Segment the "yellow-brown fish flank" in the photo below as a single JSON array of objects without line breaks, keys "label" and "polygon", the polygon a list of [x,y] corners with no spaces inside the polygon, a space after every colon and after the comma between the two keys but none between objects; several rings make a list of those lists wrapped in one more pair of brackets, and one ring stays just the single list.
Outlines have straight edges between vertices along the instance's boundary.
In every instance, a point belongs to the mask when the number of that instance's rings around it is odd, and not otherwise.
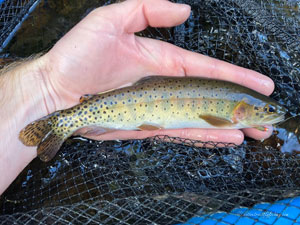
[{"label": "yellow-brown fish flank", "polygon": [[152,130],[164,128],[168,129],[183,128],[189,127],[194,128],[239,128],[268,125],[281,120],[285,110],[277,103],[269,98],[244,87],[229,82],[191,77],[148,77],[139,81],[132,86],[111,91],[96,95],[85,95],[80,100],[81,104],[68,109],[56,112],[29,125],[20,132],[20,140],[27,145],[38,145],[38,153],[43,161],[48,161],[53,157],[65,139],[81,128],[87,128],[91,130],[98,128],[101,131],[118,129],[127,130],[145,129]]}]

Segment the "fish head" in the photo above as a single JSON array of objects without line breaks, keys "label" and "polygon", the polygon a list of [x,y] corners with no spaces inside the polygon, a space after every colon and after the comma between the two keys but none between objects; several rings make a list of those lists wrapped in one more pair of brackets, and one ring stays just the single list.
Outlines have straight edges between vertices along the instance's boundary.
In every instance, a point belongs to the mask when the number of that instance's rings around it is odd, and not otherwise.
[{"label": "fish head", "polygon": [[[265,103],[264,103],[259,106],[255,107],[253,107],[253,114],[259,126],[260,125],[270,125],[278,123],[284,120],[285,119],[285,115],[287,111],[283,106],[278,103],[274,101],[270,101]],[[258,107],[258,111],[257,109]]]},{"label": "fish head", "polygon": [[284,107],[275,101],[269,98],[261,100],[255,99],[255,101],[243,101],[238,104],[235,108],[234,113],[234,120],[241,123],[246,127],[258,127],[275,124],[280,122],[285,119],[285,115],[287,111]]}]

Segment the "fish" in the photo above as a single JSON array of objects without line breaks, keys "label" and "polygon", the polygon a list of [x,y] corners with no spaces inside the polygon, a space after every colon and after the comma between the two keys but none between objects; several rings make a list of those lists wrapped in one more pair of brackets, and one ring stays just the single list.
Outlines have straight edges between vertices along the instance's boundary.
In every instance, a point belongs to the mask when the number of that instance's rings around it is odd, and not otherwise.
[{"label": "fish", "polygon": [[19,138],[25,146],[37,146],[37,154],[42,161],[49,162],[56,154],[65,140],[73,135],[82,133],[89,134],[95,132],[99,134],[116,130],[148,130],[185,128],[234,129],[248,128],[253,127],[259,129],[283,121],[286,111],[284,107],[274,100],[253,90],[228,81],[208,79],[209,78],[190,77],[148,76],[130,86],[92,95],[88,94],[81,97],[78,105],[64,110],[57,111],[31,123],[20,131]]}]

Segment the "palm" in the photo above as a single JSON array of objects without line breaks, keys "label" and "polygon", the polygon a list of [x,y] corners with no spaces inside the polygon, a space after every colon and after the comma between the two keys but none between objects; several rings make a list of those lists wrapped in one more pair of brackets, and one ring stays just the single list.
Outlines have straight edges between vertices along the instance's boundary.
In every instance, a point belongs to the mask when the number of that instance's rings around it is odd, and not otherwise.
[{"label": "palm", "polygon": [[[47,55],[51,64],[56,66],[51,68],[52,73],[50,78],[56,93],[58,93],[60,101],[55,102],[59,110],[77,104],[80,96],[84,94],[91,94],[115,88],[132,83],[144,76],[156,74],[162,75],[193,76],[203,76],[232,81],[249,87],[265,94],[270,94],[273,90],[273,84],[270,79],[255,72],[242,68],[202,55],[190,52],[164,42],[135,36],[134,33],[144,29],[149,25],[162,27],[178,25],[186,20],[189,15],[189,9],[180,7],[180,5],[161,0],[147,0],[143,1],[129,0],[123,3],[97,9],[90,14],[70,31],[66,36],[61,39]],[[243,138],[242,132],[238,131],[225,132],[196,129],[148,132],[119,132],[112,134],[105,134],[100,137],[92,137],[103,139],[145,137],[157,134],[167,134],[171,136],[178,136],[204,140],[229,141],[239,143]],[[262,138],[269,134],[251,130],[247,134],[256,138]]]}]

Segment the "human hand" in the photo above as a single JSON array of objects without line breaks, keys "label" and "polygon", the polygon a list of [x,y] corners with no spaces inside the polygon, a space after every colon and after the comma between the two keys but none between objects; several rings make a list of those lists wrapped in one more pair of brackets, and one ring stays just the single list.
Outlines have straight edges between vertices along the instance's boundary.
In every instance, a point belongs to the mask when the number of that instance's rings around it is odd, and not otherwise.
[{"label": "human hand", "polygon": [[[134,36],[134,33],[143,30],[149,25],[155,27],[168,27],[177,25],[185,21],[191,12],[189,6],[171,3],[165,0],[128,0],[124,2],[96,9],[85,18],[68,33],[44,56],[27,62],[18,63],[1,72],[0,79],[0,106],[6,110],[0,111],[1,124],[0,129],[1,140],[0,145],[0,195],[29,162],[37,156],[36,147],[29,147],[22,144],[18,138],[19,131],[31,122],[57,110],[68,108],[79,103],[79,97],[85,94],[91,94],[108,90],[131,84],[143,77],[148,75],[201,76],[232,81],[248,87],[267,95],[273,91],[274,85],[270,79],[256,72],[226,63],[206,56],[191,52],[161,41]],[[244,133],[254,138],[259,139],[268,137],[272,131],[264,132],[252,129],[236,130],[217,130],[195,129],[179,129],[175,130],[139,131],[118,131],[97,136],[88,136],[94,139],[118,139],[141,138],[157,135],[166,135],[205,141],[231,142],[239,144],[243,141]]]},{"label": "human hand", "polygon": [[[236,66],[199,54],[188,51],[162,41],[135,36],[134,32],[139,32],[148,26],[157,27],[167,27],[179,25],[187,19],[190,13],[190,6],[172,3],[164,0],[128,0],[122,3],[99,8],[93,11],[69,32],[43,57],[47,63],[46,83],[53,101],[47,103],[52,111],[63,109],[78,104],[80,95],[93,94],[131,84],[143,77],[149,75],[200,76],[231,81],[248,87],[267,95],[271,94],[274,88],[273,82],[268,78],[256,72]],[[157,135],[166,135],[205,141],[229,142],[239,144],[244,140],[244,133],[256,139],[266,138],[271,134],[272,128],[267,132],[262,132],[254,129],[232,130],[193,129],[178,129],[174,130],[140,131],[117,131],[96,136],[87,136],[94,139],[119,139],[142,138]]]}]

